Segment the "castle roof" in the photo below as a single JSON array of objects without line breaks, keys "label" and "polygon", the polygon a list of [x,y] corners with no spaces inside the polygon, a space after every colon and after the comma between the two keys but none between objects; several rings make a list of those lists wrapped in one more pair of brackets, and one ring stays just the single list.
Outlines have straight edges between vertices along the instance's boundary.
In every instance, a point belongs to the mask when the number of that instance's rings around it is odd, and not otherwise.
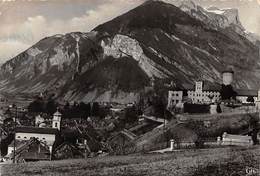
[{"label": "castle roof", "polygon": [[16,133],[29,133],[44,134],[54,134],[58,133],[58,129],[52,128],[47,128],[31,127],[17,127],[15,130]]},{"label": "castle roof", "polygon": [[258,96],[258,90],[248,89],[235,89],[235,91],[236,91],[238,96],[256,96],[254,97]]},{"label": "castle roof", "polygon": [[234,74],[234,70],[233,72],[232,68],[229,68],[224,70],[223,69],[222,74],[225,73],[230,73]]},{"label": "castle roof", "polygon": [[[221,89],[221,85],[219,84],[215,84],[204,81],[201,82],[203,82],[203,86],[202,90],[205,91],[210,91],[219,92]],[[189,84],[185,85],[185,89],[189,91],[194,91],[195,89],[195,84],[191,85],[187,85]]]}]

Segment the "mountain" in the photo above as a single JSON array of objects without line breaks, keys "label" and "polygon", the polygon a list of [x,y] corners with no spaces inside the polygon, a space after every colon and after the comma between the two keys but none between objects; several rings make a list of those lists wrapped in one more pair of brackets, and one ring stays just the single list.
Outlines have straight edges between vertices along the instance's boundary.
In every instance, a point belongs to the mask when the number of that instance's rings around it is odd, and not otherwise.
[{"label": "mountain", "polygon": [[198,5],[197,5],[191,1],[183,1],[183,3],[178,7],[182,10],[194,17],[204,22],[212,27],[217,28],[221,28],[232,27],[236,32],[241,33],[245,31],[245,30],[240,21],[238,11],[237,9],[228,8],[224,9],[220,9],[216,7],[214,7],[204,8]]},{"label": "mountain", "polygon": [[52,36],[43,39],[27,50],[2,65],[0,73],[0,91],[14,93],[34,93],[47,91],[56,93],[58,97],[71,101],[113,101],[126,103],[136,101],[146,86],[150,86],[153,80],[172,80],[179,87],[190,87],[197,79],[204,80],[212,85],[221,84],[221,72],[228,66],[233,68],[235,72],[235,81],[234,86],[240,88],[251,88],[258,89],[260,84],[259,75],[260,62],[258,48],[244,36],[239,34],[235,29],[230,27],[224,28],[212,26],[171,4],[158,1],[149,1],[112,20],[98,26],[90,32],[84,33],[79,32]]},{"label": "mountain", "polygon": [[[219,28],[230,28],[241,35],[245,37],[249,40],[255,44],[257,44],[257,41],[260,41],[260,37],[253,33],[249,32],[243,27],[239,18],[239,14],[238,9],[232,8],[226,8],[222,9],[212,6],[208,8],[204,8],[200,6],[195,4],[193,1],[187,0],[188,1],[183,1],[177,5],[183,11],[187,13],[195,18],[200,20],[214,28],[218,29]],[[173,3],[172,1],[169,2]]]}]

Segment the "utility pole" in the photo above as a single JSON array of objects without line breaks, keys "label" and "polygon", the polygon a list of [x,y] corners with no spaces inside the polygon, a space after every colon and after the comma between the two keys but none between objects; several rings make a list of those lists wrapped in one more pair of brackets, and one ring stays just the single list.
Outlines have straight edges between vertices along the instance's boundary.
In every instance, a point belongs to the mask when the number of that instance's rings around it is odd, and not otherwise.
[{"label": "utility pole", "polygon": [[166,147],[168,147],[167,142],[168,144],[168,139],[166,139],[166,134],[165,136],[166,130],[166,121],[165,112],[165,108],[163,112],[164,122],[164,127],[163,132],[164,130],[163,134],[164,132],[164,138],[166,141]]},{"label": "utility pole", "polygon": [[84,158],[87,159],[87,141],[88,140],[84,139]]},{"label": "utility pole", "polygon": [[14,153],[13,158],[13,163],[16,163],[16,129],[17,115],[17,106],[14,104],[8,107],[13,108],[15,108],[14,125],[14,144],[13,148],[14,146],[13,155]]},{"label": "utility pole", "polygon": [[52,146],[49,146],[50,155],[49,158],[50,162],[52,159]]},{"label": "utility pole", "polygon": [[3,132],[1,127],[0,131],[1,129],[0,140],[0,155],[2,161],[2,154],[1,156],[2,150],[2,136]]}]

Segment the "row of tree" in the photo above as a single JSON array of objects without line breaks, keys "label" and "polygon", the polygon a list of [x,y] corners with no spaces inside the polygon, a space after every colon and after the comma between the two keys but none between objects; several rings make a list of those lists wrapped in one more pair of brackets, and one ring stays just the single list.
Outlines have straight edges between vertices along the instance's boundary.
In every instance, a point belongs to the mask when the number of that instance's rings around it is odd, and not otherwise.
[{"label": "row of tree", "polygon": [[46,100],[45,99],[41,97],[37,97],[34,101],[29,104],[28,108],[28,112],[39,113],[46,113],[50,115],[52,115],[59,109],[63,116],[63,118],[83,118],[91,116],[96,116],[105,117],[106,113],[107,113],[108,109],[104,108],[100,108],[99,103],[96,102],[92,103],[87,103],[81,102],[79,103],[75,102],[71,105],[68,101],[65,106],[61,106],[52,98],[51,97]]},{"label": "row of tree", "polygon": [[46,100],[45,99],[41,97],[37,97],[34,101],[29,104],[28,108],[28,112],[35,112],[40,113],[38,112],[46,113],[50,115],[52,115],[57,110],[58,106],[58,105],[52,97],[51,99],[51,97]]}]

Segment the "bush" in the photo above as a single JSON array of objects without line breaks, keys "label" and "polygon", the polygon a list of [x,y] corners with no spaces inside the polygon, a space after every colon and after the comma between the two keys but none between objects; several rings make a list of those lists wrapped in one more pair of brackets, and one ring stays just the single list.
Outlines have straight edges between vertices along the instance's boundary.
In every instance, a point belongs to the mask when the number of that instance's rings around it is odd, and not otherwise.
[{"label": "bush", "polygon": [[210,109],[210,106],[209,105],[205,105],[195,104],[184,103],[184,112],[187,113],[209,113]]}]

